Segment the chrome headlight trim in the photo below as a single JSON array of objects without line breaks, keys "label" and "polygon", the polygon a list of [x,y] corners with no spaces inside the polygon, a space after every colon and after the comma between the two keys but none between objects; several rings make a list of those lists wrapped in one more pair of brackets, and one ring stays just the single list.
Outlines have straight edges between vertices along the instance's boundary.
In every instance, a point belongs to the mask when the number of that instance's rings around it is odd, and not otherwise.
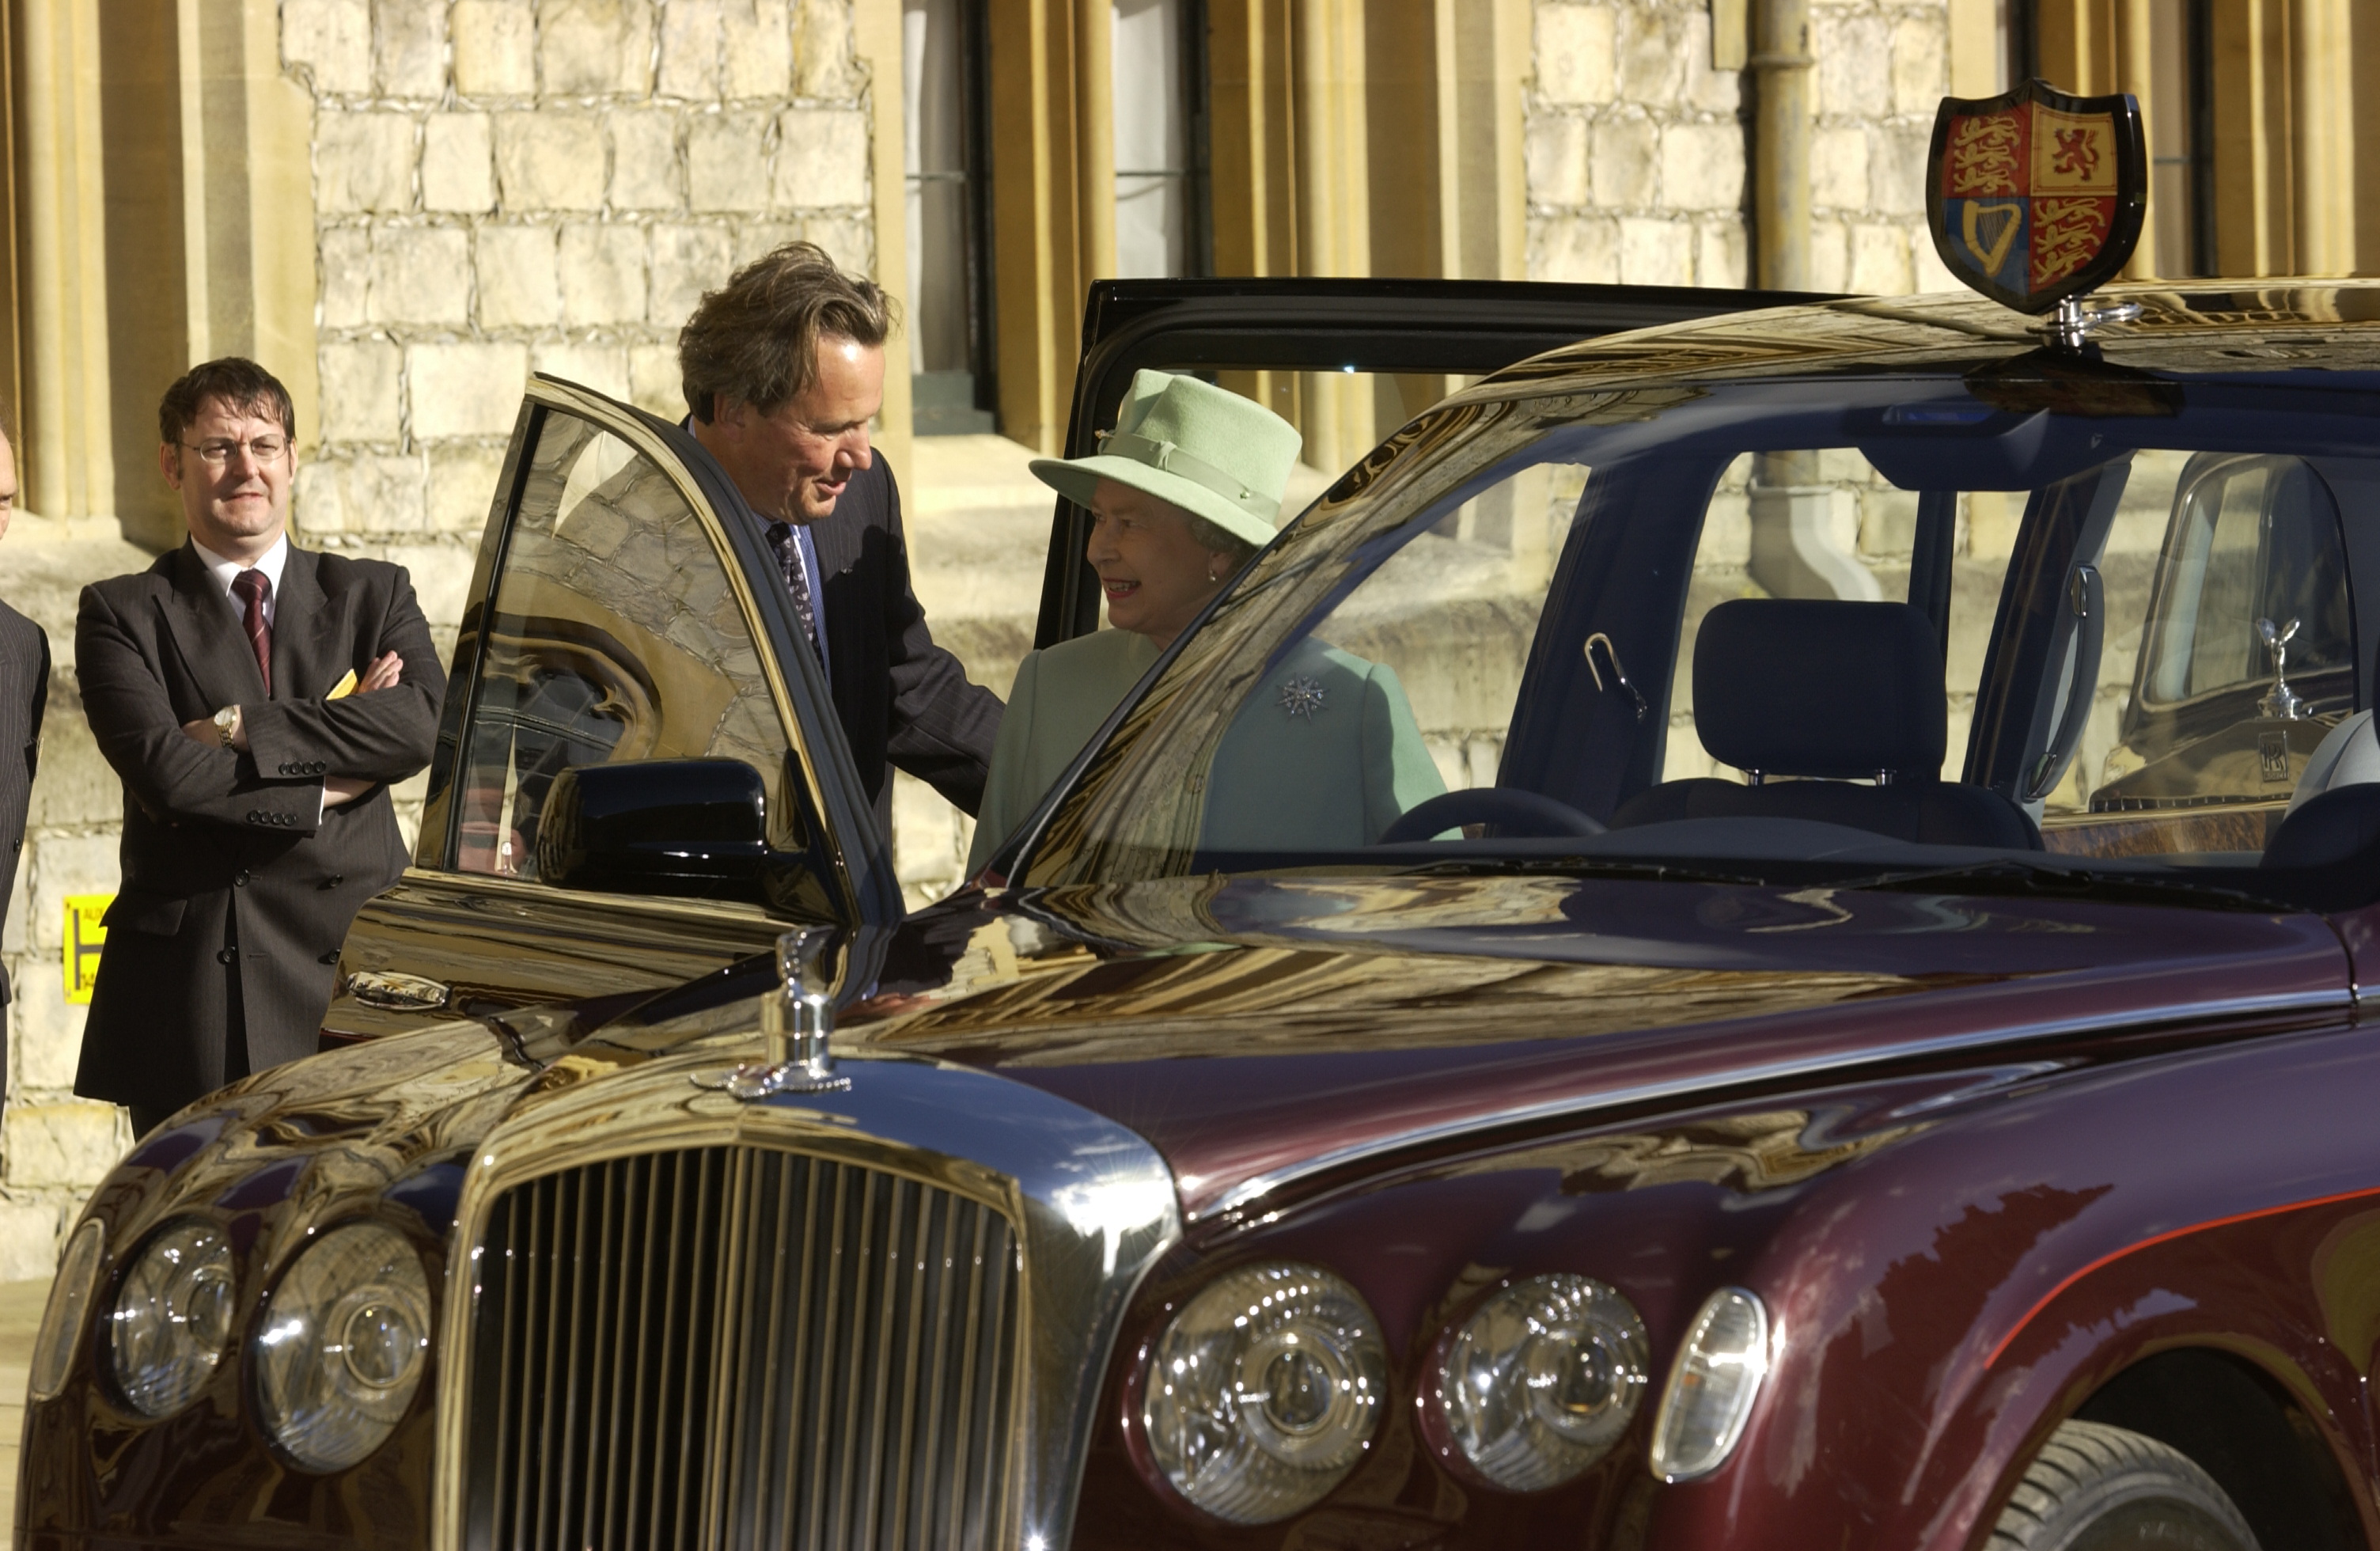
[{"label": "chrome headlight trim", "polygon": [[1375,1315],[1351,1284],[1321,1267],[1293,1262],[1266,1262],[1226,1271],[1185,1302],[1149,1348],[1136,1411],[1149,1461],[1180,1497],[1213,1518],[1238,1524],[1271,1523],[1307,1509],[1334,1490],[1359,1463],[1381,1419],[1387,1385],[1387,1354]]},{"label": "chrome headlight trim", "polygon": [[118,1390],[133,1411],[152,1421],[173,1414],[193,1400],[212,1375],[229,1345],[237,1315],[237,1267],[228,1235],[223,1228],[204,1218],[184,1218],[170,1221],[151,1235],[120,1283],[110,1315],[110,1361]]},{"label": "chrome headlight trim", "polygon": [[1674,1360],[1656,1419],[1650,1460],[1653,1474],[1670,1484],[1707,1475],[1725,1462],[1742,1436],[1773,1360],[1774,1327],[1765,1304],[1755,1292],[1741,1287],[1721,1287],[1706,1299]]},{"label": "chrome headlight trim", "polygon": [[428,1363],[432,1304],[430,1284],[417,1247],[396,1230],[380,1222],[361,1221],[333,1228],[304,1247],[284,1274],[249,1343],[259,1415],[275,1445],[303,1470],[322,1473],[350,1468],[370,1455],[392,1435],[409,1411]]},{"label": "chrome headlight trim", "polygon": [[1543,1491],[1571,1481],[1607,1456],[1635,1419],[1649,1384],[1649,1351],[1643,1320],[1628,1299],[1605,1283],[1573,1273],[1549,1273],[1506,1284],[1443,1334],[1437,1346],[1424,1427],[1442,1451],[1488,1485],[1514,1492]]},{"label": "chrome headlight trim", "polygon": [[28,1394],[35,1401],[51,1400],[63,1392],[82,1332],[90,1303],[104,1261],[105,1230],[101,1218],[86,1218],[70,1237],[50,1290],[30,1365]]}]

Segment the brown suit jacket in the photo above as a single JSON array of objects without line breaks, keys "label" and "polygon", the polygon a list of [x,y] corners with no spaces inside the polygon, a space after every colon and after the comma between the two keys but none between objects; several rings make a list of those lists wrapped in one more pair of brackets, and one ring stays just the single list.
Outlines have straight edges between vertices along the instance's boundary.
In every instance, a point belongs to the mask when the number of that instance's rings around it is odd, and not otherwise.
[{"label": "brown suit jacket", "polygon": [[[82,591],[75,643],[82,698],[100,749],[126,784],[121,874],[84,1038],[76,1092],[118,1102],[175,1109],[224,1084],[233,1007],[240,1008],[247,1061],[253,1071],[314,1052],[342,939],[362,903],[400,876],[407,860],[386,788],[425,766],[432,749],[445,680],[405,570],[393,564],[291,548],[276,601],[270,700],[240,624],[188,544],[141,573],[94,584]],[[202,746],[179,729],[233,702],[244,708],[249,750]],[[393,649],[404,658],[403,682],[391,689],[325,701],[339,678]],[[338,774],[382,783],[344,806],[322,808],[323,781]]]}]

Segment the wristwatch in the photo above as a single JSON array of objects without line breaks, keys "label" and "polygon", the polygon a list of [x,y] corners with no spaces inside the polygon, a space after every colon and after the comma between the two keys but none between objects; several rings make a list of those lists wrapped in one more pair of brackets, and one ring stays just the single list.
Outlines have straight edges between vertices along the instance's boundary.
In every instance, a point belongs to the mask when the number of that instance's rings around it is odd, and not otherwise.
[{"label": "wristwatch", "polygon": [[226,749],[236,748],[235,739],[240,720],[239,709],[236,704],[220,709],[213,716],[212,721],[218,733],[223,746]]}]

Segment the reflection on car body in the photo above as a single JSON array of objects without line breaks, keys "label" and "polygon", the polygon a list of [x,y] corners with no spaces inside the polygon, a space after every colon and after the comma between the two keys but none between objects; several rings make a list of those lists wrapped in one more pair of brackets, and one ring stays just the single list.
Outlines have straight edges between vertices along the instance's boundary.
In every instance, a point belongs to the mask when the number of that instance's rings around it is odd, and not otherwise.
[{"label": "reflection on car body", "polygon": [[[36,1363],[20,1498],[34,1544],[638,1544],[1954,1545],[1982,1545],[2042,1452],[2078,1423],[2140,1437],[2199,1470],[2267,1546],[2349,1546],[2380,1535],[2365,1387],[2380,1309],[2367,1277],[2380,1185],[2361,1133],[2380,1091],[2357,1000],[2380,966],[2380,783],[2299,794],[2316,745],[2373,697],[2380,590],[2380,289],[2347,283],[2236,295],[2131,289],[2143,313],[2063,353],[1971,297],[1806,304],[1574,343],[1463,387],[1402,428],[1265,550],[1112,715],[978,888],[901,917],[807,658],[668,432],[556,383],[534,389],[466,633],[419,866],[349,941],[348,1049],[249,1078],[140,1145],[79,1227]],[[1282,695],[1318,644],[1393,671],[1442,794],[1415,827],[1222,834],[1208,818],[1306,779],[1285,735],[1356,709]],[[836,1092],[741,1097],[716,1075],[761,1056],[776,933],[801,922],[836,928]],[[271,1331],[322,1328],[330,1288],[415,1390],[380,1413],[335,1372],[303,1437],[257,1352]],[[563,885],[537,870],[570,824],[579,855],[668,840],[674,894]],[[1164,348],[1166,308],[1143,293],[1086,356],[1087,401]],[[221,1339],[157,1325],[146,1289],[200,1261],[233,1309]],[[402,1237],[431,1294],[418,1321],[397,1270],[325,1271],[335,1229],[366,1221]],[[1249,369],[1281,367],[1257,294],[1186,287],[1177,322],[1239,308]],[[1059,510],[1047,624],[1080,628],[1075,513]],[[397,975],[442,994],[416,1010],[369,1003]],[[1244,717],[1274,730],[1252,757],[1219,758]],[[1787,596],[1810,576],[1863,596]]]}]

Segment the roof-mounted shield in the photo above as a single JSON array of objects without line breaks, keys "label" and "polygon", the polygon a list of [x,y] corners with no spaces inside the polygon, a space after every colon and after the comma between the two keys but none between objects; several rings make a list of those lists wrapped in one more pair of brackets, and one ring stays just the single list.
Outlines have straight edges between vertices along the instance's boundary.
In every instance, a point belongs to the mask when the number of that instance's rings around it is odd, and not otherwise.
[{"label": "roof-mounted shield", "polygon": [[2137,245],[2145,212],[2147,165],[2143,125],[2137,103],[2130,94],[2074,98],[2034,79],[2012,91],[1985,100],[1946,98],[1938,110],[1927,167],[1928,223],[1937,251],[1953,274],[1975,290],[2014,309],[2040,315],[2102,285],[2120,269]]}]

